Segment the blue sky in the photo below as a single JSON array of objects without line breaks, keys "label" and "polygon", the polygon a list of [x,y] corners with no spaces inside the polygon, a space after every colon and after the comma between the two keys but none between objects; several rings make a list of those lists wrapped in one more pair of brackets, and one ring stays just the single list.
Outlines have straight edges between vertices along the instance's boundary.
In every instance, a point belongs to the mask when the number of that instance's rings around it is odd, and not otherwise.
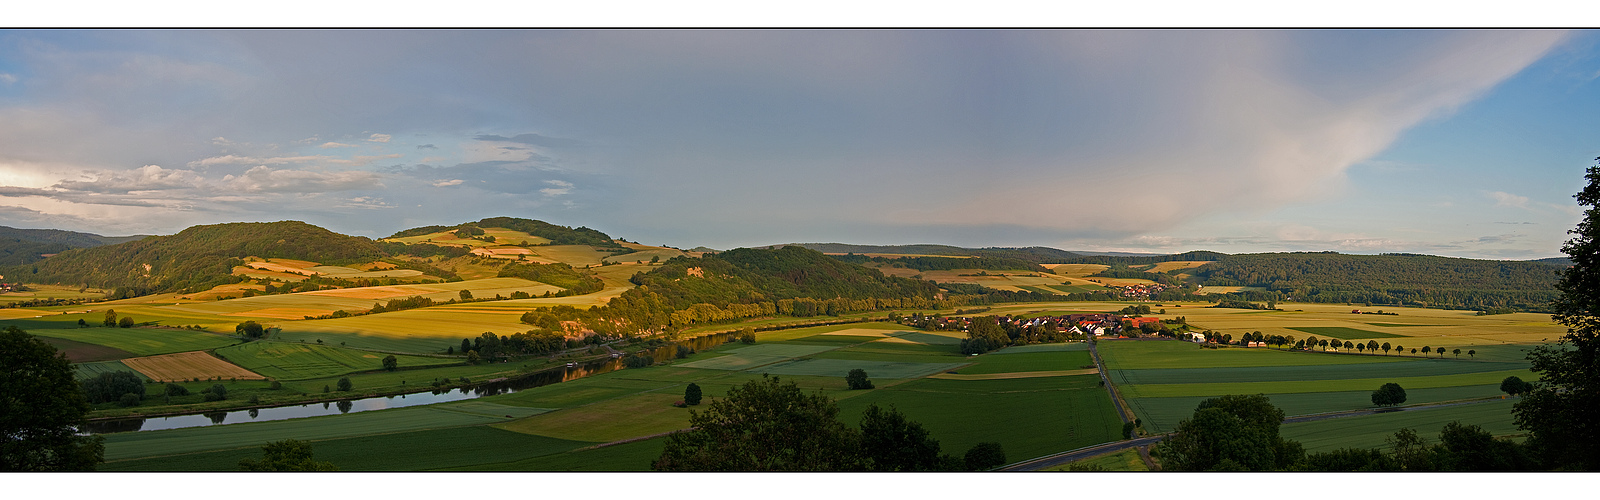
[{"label": "blue sky", "polygon": [[1203,249],[1235,253],[1274,251],[1409,252],[1480,258],[1524,259],[1555,256],[1580,213],[1571,198],[1600,151],[1597,39],[1593,31],[1252,31],[1248,30],[878,31],[180,31],[0,31],[0,226],[61,228],[102,234],[171,233],[193,224],[297,219],[349,234],[382,237],[404,228],[506,215],[591,227],[643,243],[724,248],[791,242],[935,243],[971,246],[1050,246],[1072,250],[1170,252]]}]

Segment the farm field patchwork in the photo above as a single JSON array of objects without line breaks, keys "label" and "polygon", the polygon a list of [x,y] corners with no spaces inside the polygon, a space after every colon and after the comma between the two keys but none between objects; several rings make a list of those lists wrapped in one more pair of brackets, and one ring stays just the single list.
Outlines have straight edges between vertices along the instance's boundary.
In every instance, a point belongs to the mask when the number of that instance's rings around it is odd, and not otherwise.
[{"label": "farm field patchwork", "polygon": [[131,368],[119,361],[101,361],[100,362],[74,363],[72,366],[76,377],[80,381],[98,376],[101,373],[106,373],[122,371],[131,372],[143,379],[149,381],[148,377]]},{"label": "farm field patchwork", "polygon": [[1370,339],[1385,338],[1406,337],[1403,335],[1398,335],[1346,327],[1287,327],[1288,329],[1325,337],[1330,337],[1347,340],[1358,339]]},{"label": "farm field patchwork", "polygon": [[1191,396],[1218,396],[1232,394],[1330,392],[1356,387],[1370,387],[1374,389],[1386,383],[1397,383],[1408,390],[1417,389],[1492,384],[1497,384],[1509,376],[1516,376],[1525,380],[1538,380],[1534,373],[1526,369],[1492,371],[1449,375],[1347,379],[1332,381],[1289,381],[1169,384],[1150,384],[1118,386],[1125,398]]},{"label": "farm field patchwork", "polygon": [[1156,368],[1204,368],[1352,364],[1406,362],[1408,358],[1373,356],[1356,356],[1283,351],[1261,348],[1239,348],[1203,349],[1197,344],[1178,341],[1140,341],[1123,340],[1098,342],[1098,348],[1108,370]]},{"label": "farm field patchwork", "polygon": [[38,336],[58,338],[109,347],[140,356],[146,356],[217,348],[239,343],[239,340],[214,334],[185,330],[161,328],[96,328],[27,329],[28,333]]},{"label": "farm field patchwork", "polygon": [[761,367],[759,371],[780,375],[803,375],[845,377],[852,369],[862,369],[868,373],[869,377],[894,379],[915,378],[942,372],[963,366],[965,362],[945,363],[920,363],[817,358],[811,359],[785,361]]},{"label": "farm field patchwork", "polygon": [[56,348],[60,352],[66,355],[69,360],[74,363],[80,363],[121,359],[137,356],[132,353],[106,346],[59,338],[39,336],[37,338]]},{"label": "farm field patchwork", "polygon": [[960,370],[960,374],[982,374],[1066,370],[1079,370],[1093,367],[1094,363],[1088,351],[1047,351],[1039,352],[1008,354],[986,354],[969,358],[974,364]]},{"label": "farm field patchwork", "polygon": [[122,363],[154,381],[163,382],[197,379],[264,379],[265,377],[223,360],[204,352],[194,351],[189,352],[125,359]]},{"label": "farm field patchwork", "polygon": [[[381,360],[388,354],[369,352],[323,345],[266,341],[258,341],[216,350],[217,354],[238,365],[267,377],[288,380],[335,376],[353,372],[378,370],[382,368]],[[407,368],[420,366],[461,364],[460,359],[396,355],[399,366]]]},{"label": "farm field patchwork", "polygon": [[1459,374],[1524,369],[1529,365],[1525,362],[1460,361],[1447,359],[1432,359],[1428,360],[1412,358],[1406,362],[1358,364],[1207,368],[1113,370],[1111,380],[1119,385],[1128,384],[1236,383],[1274,381],[1327,381],[1366,378],[1393,378]]}]

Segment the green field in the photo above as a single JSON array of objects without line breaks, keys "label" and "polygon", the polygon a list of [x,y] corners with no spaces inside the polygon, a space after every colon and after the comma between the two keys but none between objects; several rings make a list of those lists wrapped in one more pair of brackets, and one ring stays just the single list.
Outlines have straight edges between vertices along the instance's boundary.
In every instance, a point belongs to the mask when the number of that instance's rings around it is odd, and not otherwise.
[{"label": "green field", "polygon": [[[1287,416],[1291,416],[1373,408],[1370,398],[1374,388],[1350,391],[1266,394],[1274,405],[1283,410]],[[1182,396],[1178,397],[1143,398],[1126,398],[1128,405],[1143,422],[1143,427],[1150,432],[1171,432],[1179,422],[1190,418],[1200,402],[1212,396]],[[1501,394],[1497,383],[1486,385],[1446,387],[1440,388],[1407,388],[1407,404],[1433,403],[1466,399],[1494,397]]]},{"label": "green field", "polygon": [[971,358],[976,363],[960,370],[961,374],[982,374],[1047,371],[1076,370],[1095,367],[1088,351],[1062,351],[1050,352],[1017,353],[1009,355],[987,354]]},{"label": "green field", "polygon": [[120,371],[125,371],[133,373],[140,378],[148,382],[149,378],[119,361],[105,361],[101,362],[77,363],[72,365],[75,375],[80,381],[86,379],[95,377],[102,373],[108,373]]},{"label": "green field", "polygon": [[1461,374],[1407,377],[1346,379],[1326,381],[1282,381],[1223,383],[1151,384],[1118,386],[1124,398],[1194,396],[1218,396],[1230,394],[1332,392],[1363,388],[1375,389],[1386,383],[1396,383],[1409,390],[1416,389],[1493,384],[1497,384],[1509,376],[1516,376],[1525,380],[1537,380],[1537,376],[1528,369],[1493,371]]},{"label": "green field", "polygon": [[[319,461],[331,462],[343,471],[413,471],[432,470],[471,465],[494,461],[512,462],[529,458],[556,454],[592,444],[515,433],[483,426],[436,429],[312,441],[314,458]],[[236,471],[240,460],[246,458],[259,459],[262,453],[258,445],[226,450],[194,453],[165,457],[109,462],[98,468],[102,471]],[[405,453],[372,453],[398,442],[405,443]]]},{"label": "green field", "polygon": [[1402,428],[1411,428],[1430,443],[1438,443],[1438,434],[1444,424],[1453,421],[1479,425],[1492,434],[1499,436],[1518,434],[1511,411],[1515,398],[1476,404],[1441,408],[1378,414],[1312,422],[1284,424],[1280,432],[1284,438],[1300,441],[1307,452],[1324,452],[1347,447],[1387,449],[1386,439]]},{"label": "green field", "polygon": [[[354,372],[378,370],[382,368],[381,362],[385,354],[322,345],[265,341],[258,341],[219,349],[215,352],[231,362],[252,371],[271,378],[289,380],[336,376]],[[421,366],[461,364],[460,359],[396,355],[399,366],[407,368]]]},{"label": "green field", "polygon": [[1090,345],[1085,342],[1070,342],[1068,343],[1034,344],[1028,345],[1007,347],[1000,350],[991,352],[990,354],[1013,354],[1043,352],[1066,351],[1089,351]]},{"label": "green field", "polygon": [[780,375],[803,375],[845,377],[852,369],[863,369],[870,377],[896,379],[921,377],[950,370],[961,366],[966,363],[918,363],[838,359],[809,359],[782,362],[762,367],[758,371]]},{"label": "green field", "polygon": [[1100,341],[1097,348],[1101,354],[1108,370],[1188,368],[1258,367],[1265,366],[1324,365],[1400,362],[1410,359],[1396,357],[1340,355],[1297,351],[1293,352],[1259,348],[1239,348],[1201,349],[1198,344],[1176,341],[1123,341]]},{"label": "green field", "polygon": [[105,435],[105,458],[107,462],[259,445],[284,439],[315,440],[496,423],[507,419],[503,416],[528,417],[548,410],[501,405],[486,414],[481,402],[469,401],[479,406],[464,407],[459,411],[452,408],[463,403],[454,403],[288,420],[232,424],[220,426],[109,434]]},{"label": "green field", "polygon": [[[1286,327],[1289,329],[1308,333],[1314,335],[1348,340],[1359,339],[1398,338],[1405,336],[1346,327]],[[1418,325],[1399,325],[1402,326],[1420,326]]]},{"label": "green field", "polygon": [[143,356],[211,349],[232,345],[241,342],[233,338],[195,331],[160,328],[110,328],[97,327],[93,328],[30,329],[28,333],[38,336],[60,338],[80,342],[105,346]]},{"label": "green field", "polygon": [[1237,383],[1277,381],[1333,381],[1350,379],[1397,378],[1463,374],[1524,369],[1528,367],[1527,362],[1490,362],[1441,359],[1425,360],[1412,358],[1407,362],[1306,366],[1277,366],[1255,367],[1112,370],[1111,381],[1120,385],[1159,384]]}]

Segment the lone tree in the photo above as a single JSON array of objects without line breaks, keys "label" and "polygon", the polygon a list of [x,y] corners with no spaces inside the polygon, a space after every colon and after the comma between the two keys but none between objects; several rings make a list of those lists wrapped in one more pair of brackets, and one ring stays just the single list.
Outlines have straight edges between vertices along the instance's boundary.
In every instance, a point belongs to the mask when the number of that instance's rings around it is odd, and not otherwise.
[{"label": "lone tree", "polygon": [[398,367],[398,359],[393,355],[389,355],[382,359],[382,365],[385,370],[390,371],[396,371]]},{"label": "lone tree", "polygon": [[352,383],[348,377],[343,377],[337,381],[336,388],[339,391],[350,391],[352,388]]},{"label": "lone tree", "polygon": [[109,309],[104,312],[102,325],[105,327],[115,327],[117,324],[117,314],[114,309]]},{"label": "lone tree", "polygon": [[269,443],[262,447],[263,457],[260,461],[249,458],[241,459],[239,463],[239,471],[262,472],[292,472],[339,471],[337,467],[330,462],[319,462],[314,460],[312,447],[310,443],[293,439]]},{"label": "lone tree", "polygon": [[1372,393],[1371,398],[1372,403],[1379,406],[1394,406],[1405,402],[1407,398],[1405,390],[1397,384],[1392,383],[1386,383]]},{"label": "lone tree", "polygon": [[265,328],[254,320],[241,323],[236,326],[236,334],[249,338],[254,339],[262,338],[265,334]]},{"label": "lone tree", "polygon": [[1561,279],[1556,286],[1561,295],[1550,305],[1555,313],[1552,318],[1569,328],[1556,345],[1535,347],[1528,355],[1532,371],[1540,375],[1540,381],[1513,408],[1516,425],[1530,433],[1528,444],[1541,451],[1547,465],[1589,471],[1600,469],[1600,315],[1600,249],[1600,184],[1600,166],[1592,166],[1586,172],[1587,186],[1575,196],[1579,205],[1586,206],[1583,220],[1569,233],[1575,236],[1561,248],[1574,263],[1561,272]]},{"label": "lone tree", "polygon": [[700,405],[702,398],[702,389],[696,384],[692,382],[685,388],[684,401],[685,405]]},{"label": "lone tree", "polygon": [[1500,390],[1512,396],[1520,394],[1524,394],[1533,388],[1532,384],[1524,381],[1516,376],[1509,376],[1502,381],[1500,386]]},{"label": "lone tree", "polygon": [[855,390],[872,389],[874,386],[868,377],[867,373],[863,369],[857,368],[849,371],[846,377],[849,390]]},{"label": "lone tree", "polygon": [[90,408],[74,375],[70,362],[52,346],[31,336],[15,326],[7,326],[0,334],[0,364],[7,376],[6,390],[0,393],[0,471],[91,471],[103,458],[103,445],[101,436],[79,436],[76,429],[86,424],[85,416]]}]

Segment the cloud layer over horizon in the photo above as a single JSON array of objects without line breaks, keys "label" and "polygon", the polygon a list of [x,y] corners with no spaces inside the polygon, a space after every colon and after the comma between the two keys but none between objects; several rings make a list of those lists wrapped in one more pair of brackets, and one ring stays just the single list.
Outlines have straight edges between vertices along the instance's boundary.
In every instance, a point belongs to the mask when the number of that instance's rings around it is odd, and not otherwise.
[{"label": "cloud layer over horizon", "polygon": [[[1364,220],[1360,225],[1296,213],[1306,207],[1339,207],[1371,189],[1351,177],[1416,128],[1445,121],[1531,66],[1572,44],[1572,34],[1552,31],[640,31],[104,31],[0,32],[0,123],[0,225],[61,228],[108,234],[171,233],[196,223],[296,219],[352,234],[383,237],[403,228],[506,215],[593,227],[633,241],[722,248],[787,242],[920,243],[1136,251],[1222,250],[1426,251],[1465,256],[1525,258],[1551,256],[1576,214],[1569,200],[1488,182],[1428,191],[1416,203],[1454,203],[1434,216],[1412,209],[1404,220]],[[1526,225],[1427,232],[1470,217],[1516,216]]]}]

